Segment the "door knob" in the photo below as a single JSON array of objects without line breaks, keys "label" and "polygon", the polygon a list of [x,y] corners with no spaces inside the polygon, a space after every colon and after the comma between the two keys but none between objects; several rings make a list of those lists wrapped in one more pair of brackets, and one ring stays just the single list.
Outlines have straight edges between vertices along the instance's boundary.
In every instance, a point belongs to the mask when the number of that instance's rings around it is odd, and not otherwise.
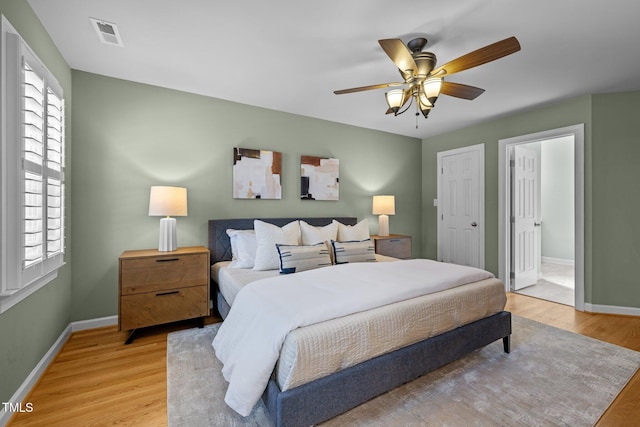
[{"label": "door knob", "polygon": [[476,227],[477,225],[477,223],[476,222],[472,222],[471,225],[472,227]]}]

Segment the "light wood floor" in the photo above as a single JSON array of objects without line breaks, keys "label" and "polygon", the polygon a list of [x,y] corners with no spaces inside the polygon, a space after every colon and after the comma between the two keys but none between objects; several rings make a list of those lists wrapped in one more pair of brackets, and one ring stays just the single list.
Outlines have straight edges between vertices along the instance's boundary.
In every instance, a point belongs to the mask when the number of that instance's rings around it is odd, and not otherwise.
[{"label": "light wood floor", "polygon": [[[186,322],[143,330],[132,344],[125,346],[126,333],[117,331],[117,327],[108,327],[74,333],[26,400],[33,404],[34,412],[16,414],[8,425],[13,427],[22,426],[104,426],[108,425],[131,426],[165,426],[167,422],[166,413],[166,335],[171,331],[192,327],[192,323]],[[640,352],[640,317],[580,313],[567,306],[516,294],[509,294],[506,309],[514,314],[635,350]],[[601,418],[597,427],[635,425],[640,418],[640,371],[633,378]],[[206,323],[214,323],[220,319],[208,318]]]}]

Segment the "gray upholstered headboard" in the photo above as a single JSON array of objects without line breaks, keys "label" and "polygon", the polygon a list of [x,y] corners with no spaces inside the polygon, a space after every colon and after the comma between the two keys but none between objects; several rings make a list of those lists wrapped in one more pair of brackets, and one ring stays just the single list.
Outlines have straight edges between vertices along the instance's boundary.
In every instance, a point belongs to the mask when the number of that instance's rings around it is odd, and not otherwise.
[{"label": "gray upholstered headboard", "polygon": [[[253,217],[243,219],[216,219],[208,221],[208,247],[211,253],[210,259],[212,264],[220,261],[231,260],[232,255],[229,238],[225,231],[228,229],[253,229],[254,221]],[[334,219],[346,225],[355,225],[358,219],[354,217],[319,217],[317,218],[256,218],[262,221],[270,223],[279,226],[283,226],[292,221],[298,220],[302,220],[311,225],[318,226],[323,226],[331,223]]]}]

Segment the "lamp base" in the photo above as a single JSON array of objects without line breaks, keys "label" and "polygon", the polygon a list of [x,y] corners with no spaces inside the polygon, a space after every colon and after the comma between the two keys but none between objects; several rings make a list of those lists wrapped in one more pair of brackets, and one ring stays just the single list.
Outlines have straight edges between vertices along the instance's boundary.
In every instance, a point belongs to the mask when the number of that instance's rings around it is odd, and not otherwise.
[{"label": "lamp base", "polygon": [[159,243],[158,251],[175,251],[177,248],[177,231],[176,218],[166,217],[160,220]]},{"label": "lamp base", "polygon": [[378,235],[381,236],[389,236],[389,219],[388,215],[379,215],[379,228]]}]

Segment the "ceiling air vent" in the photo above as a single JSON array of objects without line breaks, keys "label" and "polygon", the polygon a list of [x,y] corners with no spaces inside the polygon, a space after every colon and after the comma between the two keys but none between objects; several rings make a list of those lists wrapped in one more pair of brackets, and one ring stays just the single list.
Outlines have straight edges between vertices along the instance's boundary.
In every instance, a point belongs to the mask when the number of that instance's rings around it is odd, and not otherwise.
[{"label": "ceiling air vent", "polygon": [[105,44],[114,45],[118,46],[123,47],[122,39],[118,30],[116,24],[101,20],[93,18],[89,18],[92,23],[101,42]]}]

